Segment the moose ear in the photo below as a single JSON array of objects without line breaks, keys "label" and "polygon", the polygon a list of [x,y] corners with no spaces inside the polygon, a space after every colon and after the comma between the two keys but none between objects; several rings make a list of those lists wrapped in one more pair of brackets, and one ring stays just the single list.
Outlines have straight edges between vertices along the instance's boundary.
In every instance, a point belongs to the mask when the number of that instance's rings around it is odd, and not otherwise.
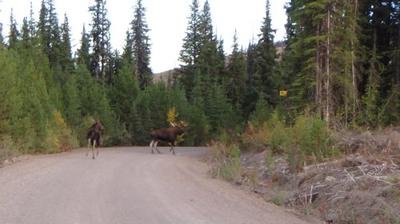
[{"label": "moose ear", "polygon": [[188,125],[189,124],[185,121],[180,121],[180,126],[183,127],[187,127]]}]

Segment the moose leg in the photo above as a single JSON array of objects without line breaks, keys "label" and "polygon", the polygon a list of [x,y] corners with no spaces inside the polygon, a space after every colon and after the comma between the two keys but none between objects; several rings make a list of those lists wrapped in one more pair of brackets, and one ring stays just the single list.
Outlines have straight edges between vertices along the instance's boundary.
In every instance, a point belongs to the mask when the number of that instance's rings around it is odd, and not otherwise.
[{"label": "moose leg", "polygon": [[151,153],[154,154],[153,147],[154,140],[153,139],[150,143]]},{"label": "moose leg", "polygon": [[91,144],[91,140],[89,137],[88,142],[88,147],[87,145],[88,150],[86,152],[86,156],[88,156],[90,150]]},{"label": "moose leg", "polygon": [[92,159],[96,159],[95,158],[94,150],[96,146],[96,140],[93,140],[92,149]]},{"label": "moose leg", "polygon": [[100,135],[97,140],[98,143],[96,149],[96,157],[100,156],[99,155],[99,151],[100,141]]},{"label": "moose leg", "polygon": [[168,143],[170,146],[170,152],[174,153],[172,154],[175,155],[174,144],[175,143]]},{"label": "moose leg", "polygon": [[158,153],[158,154],[162,154],[161,153],[157,147],[157,146],[159,142],[160,141],[155,141],[155,145],[154,143],[155,147],[155,148]]},{"label": "moose leg", "polygon": [[99,155],[99,146],[98,148],[99,144],[96,148],[96,157],[100,156]]},{"label": "moose leg", "polygon": [[173,155],[175,155],[174,143],[173,145],[172,143],[171,148]]}]

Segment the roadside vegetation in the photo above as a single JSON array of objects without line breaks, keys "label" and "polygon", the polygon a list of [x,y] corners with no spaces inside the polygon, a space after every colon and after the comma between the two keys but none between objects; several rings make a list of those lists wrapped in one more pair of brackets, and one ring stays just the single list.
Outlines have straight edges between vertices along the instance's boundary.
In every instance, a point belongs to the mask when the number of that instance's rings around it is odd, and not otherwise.
[{"label": "roadside vegetation", "polygon": [[212,164],[212,174],[240,185],[247,185],[273,203],[299,208],[307,214],[317,212],[323,220],[341,223],[399,223],[400,181],[400,136],[398,127],[400,120],[400,3],[394,0],[290,0],[285,8],[288,16],[286,40],[277,44],[274,40],[269,1],[266,0],[265,17],[260,19],[259,37],[244,47],[239,45],[237,32],[232,36],[234,43],[230,52],[224,52],[224,41],[220,39],[213,26],[209,1],[191,0],[186,32],[179,58],[181,64],[165,82],[152,82],[153,74],[149,64],[151,56],[145,10],[142,0],[137,1],[126,37],[125,47],[121,51],[110,49],[110,22],[107,17],[107,6],[104,0],[95,1],[88,11],[93,17],[89,27],[83,27],[80,45],[76,52],[72,52],[69,23],[66,15],[60,24],[54,0],[42,0],[39,12],[32,12],[21,21],[16,21],[11,11],[9,27],[0,26],[6,32],[0,32],[0,161],[12,159],[19,154],[52,153],[62,152],[86,144],[86,131],[96,118],[102,121],[105,128],[103,145],[148,145],[150,130],[166,127],[175,119],[184,120],[188,125],[184,138],[179,140],[182,145],[203,145],[212,143],[209,160]]}]

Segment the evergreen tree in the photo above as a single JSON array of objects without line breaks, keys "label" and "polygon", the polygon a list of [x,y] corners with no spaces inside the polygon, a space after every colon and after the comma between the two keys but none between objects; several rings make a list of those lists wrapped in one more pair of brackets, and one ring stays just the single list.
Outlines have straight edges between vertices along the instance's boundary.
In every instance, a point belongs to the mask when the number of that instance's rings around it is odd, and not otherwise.
[{"label": "evergreen tree", "polygon": [[24,17],[23,22],[21,33],[21,40],[22,46],[24,49],[28,49],[31,48],[33,43],[32,43],[30,34],[31,34],[30,30],[29,23],[26,17]]},{"label": "evergreen tree", "polygon": [[38,25],[35,20],[34,17],[33,6],[31,1],[30,6],[30,12],[28,24],[29,24],[30,37],[33,39],[35,37],[37,29],[37,25]]},{"label": "evergreen tree", "polygon": [[9,48],[14,49],[17,47],[18,39],[19,41],[20,34],[18,30],[18,26],[16,22],[13,14],[13,10],[11,10],[10,19],[10,30],[8,38],[9,38],[9,45],[8,43]]},{"label": "evergreen tree", "polygon": [[241,105],[245,102],[243,101],[246,88],[246,82],[247,74],[246,76],[247,70],[245,57],[243,52],[239,50],[237,35],[236,30],[233,39],[234,40],[232,52],[229,59],[229,63],[227,69],[227,74],[228,74],[226,87],[228,96],[231,102],[234,106],[237,112],[242,110]]},{"label": "evergreen tree", "polygon": [[80,47],[77,51],[77,64],[81,64],[86,65],[86,69],[89,70],[90,70],[90,52],[89,54],[90,46],[90,38],[88,33],[86,33],[85,25],[84,27],[83,25],[82,36],[80,41],[81,45]]},{"label": "evergreen tree", "polygon": [[200,52],[201,45],[200,30],[200,12],[198,0],[193,0],[191,6],[190,5],[191,10],[191,14],[188,22],[186,34],[185,38],[183,40],[183,44],[179,59],[182,63],[181,68],[181,73],[180,79],[184,86],[186,91],[187,96],[191,97],[191,92],[194,86],[195,77],[195,72],[196,66]]},{"label": "evergreen tree", "polygon": [[136,73],[137,74],[140,88],[143,89],[151,83],[152,77],[152,72],[150,68],[150,45],[149,41],[150,41],[148,34],[149,29],[148,28],[145,17],[145,9],[142,3],[142,0],[138,0],[137,5],[135,9],[134,18],[131,23],[132,35],[133,53],[134,53]]},{"label": "evergreen tree", "polygon": [[133,45],[133,41],[131,33],[130,34],[129,29],[126,33],[126,35],[125,44],[123,49],[122,60],[124,61],[128,61],[133,66],[135,65],[134,60]]},{"label": "evergreen tree", "polygon": [[68,123],[68,124],[75,128],[79,127],[82,121],[81,112],[81,107],[80,96],[78,91],[77,80],[76,75],[70,75],[67,80],[66,84],[64,88],[64,111],[66,119]]},{"label": "evergreen tree", "polygon": [[21,105],[20,96],[17,86],[18,81],[17,76],[17,60],[16,55],[9,52],[4,49],[0,48],[0,101],[2,106],[0,108],[0,126],[2,127],[0,131],[0,138],[6,135],[11,135],[13,128],[12,121],[15,116],[18,112]]},{"label": "evergreen tree", "polygon": [[205,113],[208,119],[210,127],[210,132],[213,137],[215,137],[223,130],[229,128],[234,128],[237,120],[234,115],[232,107],[225,93],[223,88],[218,84],[213,84],[211,87],[210,85],[207,97],[205,100],[206,104],[205,105]]},{"label": "evergreen tree", "polygon": [[276,87],[273,79],[274,75],[275,59],[274,32],[275,32],[272,28],[271,24],[270,7],[269,0],[267,0],[266,5],[266,14],[261,30],[260,39],[257,45],[256,51],[255,66],[255,70],[251,80],[253,86],[256,90],[259,95],[265,94],[266,98],[269,103],[275,103],[275,100],[277,93]]},{"label": "evergreen tree", "polygon": [[109,30],[111,24],[107,17],[106,0],[96,0],[94,5],[89,8],[92,15],[92,28],[91,32],[92,44],[93,52],[91,56],[91,62],[90,70],[93,76],[98,80],[103,82],[110,81],[112,77],[106,77],[106,75],[111,54],[110,49],[110,35]]},{"label": "evergreen tree", "polygon": [[[134,113],[137,113],[136,107],[133,108],[133,102],[139,94],[139,88],[138,83],[135,76],[132,76],[132,66],[128,60],[123,61],[122,69],[118,73],[113,81],[113,84],[110,91],[110,102],[117,116],[123,124],[124,123],[127,127],[134,127],[131,124],[132,121],[130,119],[132,118],[130,114],[132,109],[135,109]],[[131,115],[137,119],[137,114],[135,115]],[[133,122],[139,122],[135,121]]]},{"label": "evergreen tree", "polygon": [[61,26],[61,33],[60,54],[60,60],[61,66],[63,71],[70,73],[72,72],[74,67],[73,63],[72,54],[71,44],[70,35],[70,29],[67,15],[65,14],[64,18],[64,22]]},{"label": "evergreen tree", "polygon": [[[198,62],[196,66],[199,70],[202,76],[209,76],[205,78],[211,82],[221,82],[225,63],[225,59],[223,51],[223,42],[218,42],[217,38],[214,35],[210,8],[208,0],[204,4],[203,10],[200,15],[200,20],[199,33],[201,42],[199,55]],[[222,49],[222,52],[218,51]],[[220,47],[218,46],[220,43]]]},{"label": "evergreen tree", "polygon": [[142,122],[142,119],[136,105],[136,102],[132,102],[130,110],[129,108],[130,113],[128,114],[129,118],[129,122],[127,125],[127,130],[130,135],[131,140],[132,144],[137,145],[144,144],[148,143],[146,141],[148,134],[146,131]]},{"label": "evergreen tree", "polygon": [[3,30],[3,25],[4,24],[0,23],[0,47],[2,47],[4,43],[4,38],[2,34]]},{"label": "evergreen tree", "polygon": [[255,109],[251,115],[249,119],[252,123],[254,125],[257,127],[261,126],[261,125],[271,117],[271,107],[270,105],[265,98],[267,98],[266,97],[262,95],[258,97],[258,98]]},{"label": "evergreen tree", "polygon": [[48,57],[49,62],[51,68],[57,68],[60,64],[60,49],[61,37],[56,10],[54,4],[54,0],[42,0],[38,26],[38,30],[39,36],[43,50]]}]

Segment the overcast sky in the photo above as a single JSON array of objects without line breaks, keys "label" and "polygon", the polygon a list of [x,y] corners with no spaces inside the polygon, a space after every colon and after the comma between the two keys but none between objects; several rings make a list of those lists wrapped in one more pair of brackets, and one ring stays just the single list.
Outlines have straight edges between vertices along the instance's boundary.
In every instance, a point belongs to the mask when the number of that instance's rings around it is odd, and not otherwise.
[{"label": "overcast sky", "polygon": [[[187,18],[190,14],[190,5],[193,0],[143,0],[143,3],[146,8],[146,19],[151,30],[149,34],[151,39],[152,48],[151,65],[153,72],[159,72],[174,68],[179,66],[178,58],[187,25]],[[214,28],[218,35],[224,39],[226,53],[231,52],[232,40],[235,29],[237,30],[240,44],[246,47],[251,40],[257,40],[262,21],[265,16],[265,6],[266,0],[209,0],[213,20]],[[133,17],[133,10],[137,0],[107,0],[108,16],[111,22],[111,39],[112,47],[121,50],[124,44],[125,34]],[[59,17],[61,23],[65,13],[67,13],[72,31],[72,42],[74,49],[78,48],[83,24],[87,24],[87,31],[91,20],[88,7],[93,4],[94,0],[54,0]],[[38,17],[41,0],[0,0],[0,20],[3,24],[3,35],[7,36],[9,28],[9,18],[12,7],[19,26],[22,25],[22,18],[29,15],[29,8],[32,1],[36,20]],[[286,21],[284,6],[287,0],[271,0],[271,8],[273,28],[277,30],[275,40],[282,40],[285,35],[284,25]],[[201,5],[206,0],[200,0]]]}]

